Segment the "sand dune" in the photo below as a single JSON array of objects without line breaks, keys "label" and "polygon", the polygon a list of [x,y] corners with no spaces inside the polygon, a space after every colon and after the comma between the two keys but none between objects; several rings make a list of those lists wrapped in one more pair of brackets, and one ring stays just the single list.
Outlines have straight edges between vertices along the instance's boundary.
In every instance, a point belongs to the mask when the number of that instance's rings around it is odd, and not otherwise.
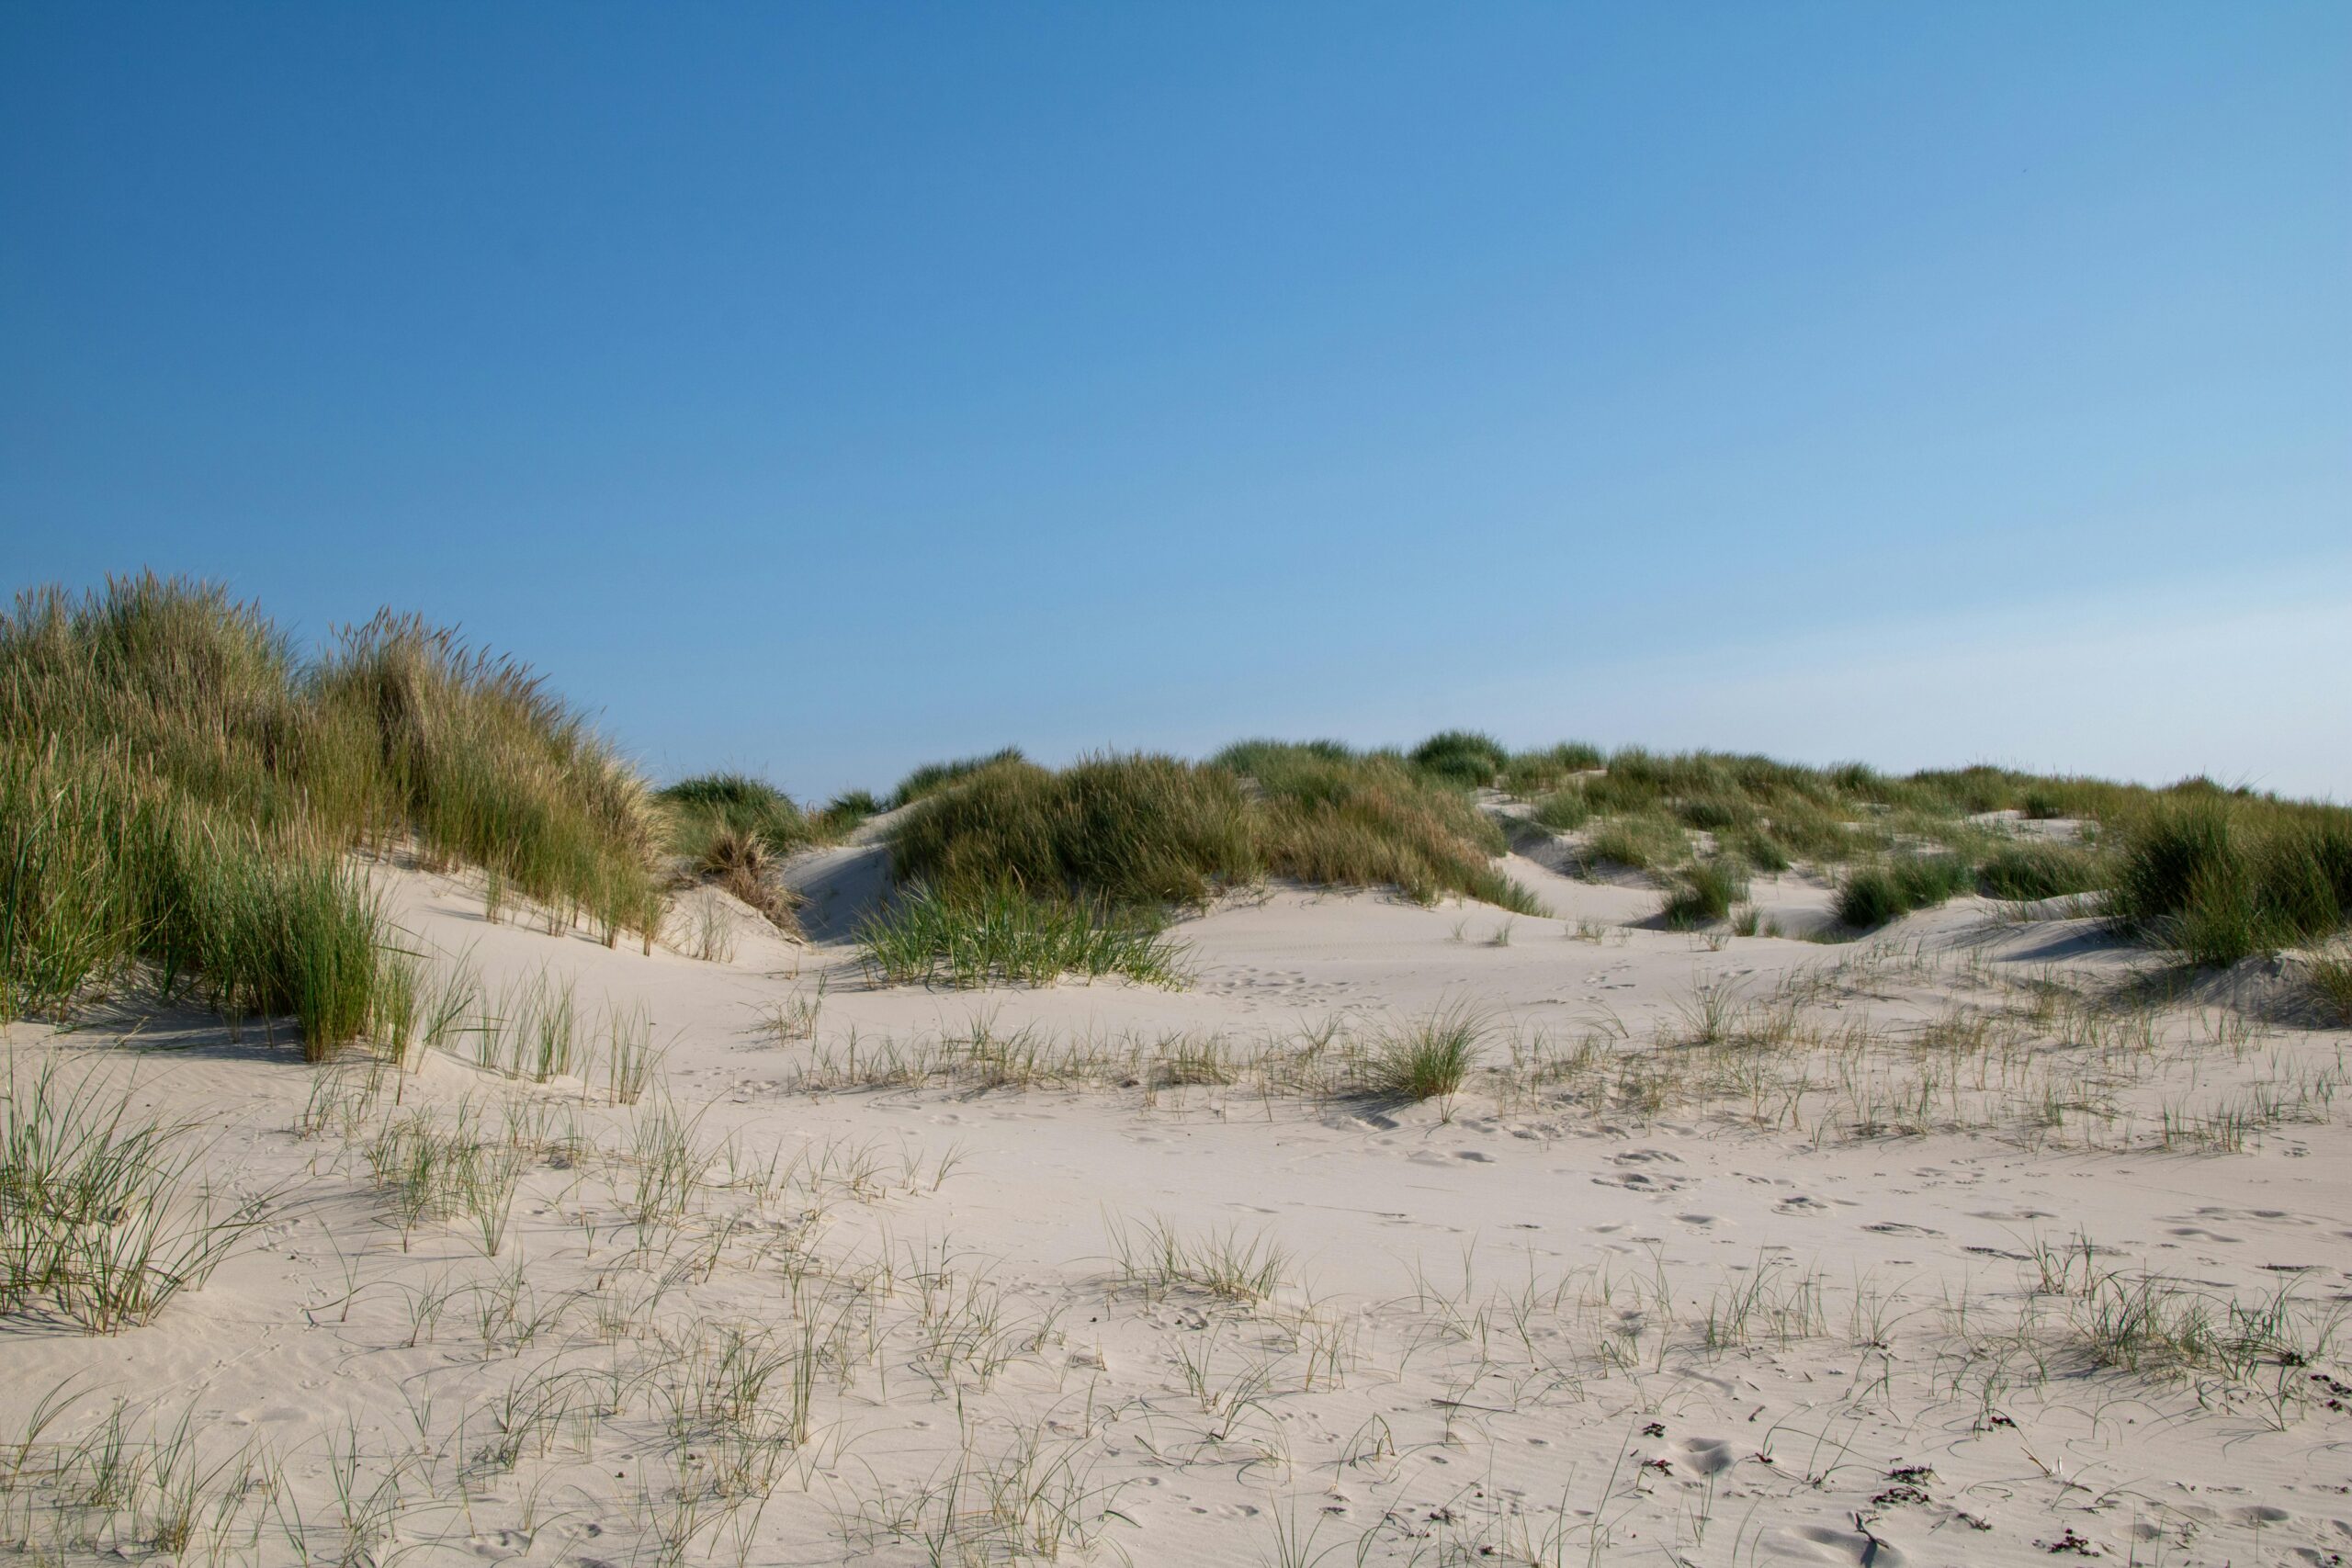
[{"label": "sand dune", "polygon": [[[313,1074],[286,1048],[189,1014],[10,1029],[17,1075],[52,1058],[201,1127],[203,1167],[228,1193],[268,1200],[245,1249],[149,1325],[106,1338],[19,1324],[6,1337],[0,1439],[13,1446],[57,1388],[75,1396],[17,1460],[4,1533],[60,1556],[135,1538],[185,1495],[187,1561],[926,1562],[2031,1562],[2057,1554],[2166,1563],[2329,1562],[2352,1551],[2352,1378],[2335,1326],[2352,1287],[2352,1145],[2332,1100],[2352,1035],[2285,1026],[2217,994],[2167,1002],[2133,990],[2152,961],[2086,920],[2030,919],[1966,897],[1849,946],[1650,930],[1656,895],[1510,866],[1560,918],[1278,888],[1181,922],[1192,984],[960,991],[871,986],[842,932],[886,883],[871,838],[795,863],[811,943],[707,891],[650,956],[509,914],[489,922],[474,883],[380,865],[373,873],[438,973],[469,966],[512,1018],[530,987],[569,988],[580,1055],[545,1084],[471,1065],[483,1036],[454,1032],[409,1075],[362,1063]],[[1479,1065],[1458,1095],[1410,1104],[1341,1092],[1331,1064],[1442,1013],[1474,1024]],[[402,1210],[398,1172],[429,1134],[510,1163],[513,1200]],[[663,1055],[639,1099],[616,1104],[601,1030],[640,1008]],[[1753,889],[1792,928],[1830,895],[1792,874]],[[95,1489],[111,1418],[149,1470]]]}]

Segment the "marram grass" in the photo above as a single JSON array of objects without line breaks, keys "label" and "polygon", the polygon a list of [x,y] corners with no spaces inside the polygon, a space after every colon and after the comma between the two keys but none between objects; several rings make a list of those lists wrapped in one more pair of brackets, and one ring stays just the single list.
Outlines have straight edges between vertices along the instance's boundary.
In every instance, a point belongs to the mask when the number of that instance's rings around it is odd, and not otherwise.
[{"label": "marram grass", "polygon": [[951,892],[1010,884],[1046,897],[1073,897],[1138,908],[1196,904],[1273,875],[1318,886],[1393,886],[1419,903],[1454,893],[1534,915],[1544,911],[1529,894],[1493,866],[1505,847],[1501,829],[1465,795],[1390,756],[1356,756],[1332,745],[1243,743],[1204,764],[1149,754],[1090,758],[1058,773],[1013,759],[990,762],[922,799],[898,825],[891,840],[896,876]]},{"label": "marram grass", "polygon": [[448,634],[389,615],[343,633],[322,659],[306,664],[263,615],[213,587],[143,575],[79,597],[51,588],[25,593],[0,618],[0,1017],[66,1015],[78,1001],[143,973],[191,988],[229,1017],[293,1018],[309,1055],[324,1056],[389,1018],[375,998],[384,974],[382,916],[346,852],[407,840],[430,860],[481,864],[496,885],[590,922],[607,936],[657,930],[666,897],[652,859],[659,813],[636,773],[525,669],[470,651]]},{"label": "marram grass", "polygon": [[1033,896],[1007,884],[939,891],[917,885],[867,921],[860,934],[867,966],[887,983],[942,983],[962,988],[1001,984],[1049,985],[1067,973],[1091,978],[1115,976],[1151,985],[1173,987],[1183,983],[1182,949],[1164,936],[1162,922],[1148,908],[1113,907],[1098,900]]},{"label": "marram grass", "polygon": [[[1699,832],[1713,836],[1716,852],[1760,872],[1853,866],[1841,881],[1838,914],[1846,924],[1865,929],[1969,891],[2012,901],[2094,894],[2116,926],[2204,964],[2224,964],[2256,953],[2321,942],[2352,924],[2352,808],[2223,788],[2199,777],[2157,788],[2090,778],[2041,776],[1987,765],[1891,775],[1855,762],[1820,769],[1750,755],[1711,752],[1664,754],[1630,747],[1607,755],[1576,746],[1514,755],[1500,772],[1503,786],[1534,804],[1533,823],[1556,832],[1576,832],[1582,863],[1648,871],[1672,885],[1706,855]],[[2082,824],[2081,842],[2052,841],[2011,825],[2071,818]]]}]

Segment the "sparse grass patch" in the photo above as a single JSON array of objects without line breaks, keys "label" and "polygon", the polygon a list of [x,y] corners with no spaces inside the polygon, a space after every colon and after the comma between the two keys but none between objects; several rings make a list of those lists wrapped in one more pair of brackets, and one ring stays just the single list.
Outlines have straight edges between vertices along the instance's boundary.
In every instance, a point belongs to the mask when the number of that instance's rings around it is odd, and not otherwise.
[{"label": "sparse grass patch", "polygon": [[1245,1239],[1233,1229],[1194,1239],[1184,1236],[1170,1221],[1153,1217],[1133,1229],[1113,1221],[1108,1227],[1113,1256],[1121,1281],[1155,1295],[1192,1292],[1247,1306],[1269,1299],[1281,1286],[1294,1263],[1290,1252],[1263,1235]]},{"label": "sparse grass patch", "polygon": [[[1313,767],[1374,769],[1389,762],[1460,785],[1495,782],[1535,807],[1529,820],[1551,832],[1584,831],[1584,863],[1665,872],[1690,862],[1691,830],[1714,834],[1717,852],[1775,874],[1800,861],[1822,867],[1864,863],[1849,879],[1849,916],[1875,924],[1965,889],[1941,870],[1947,861],[1973,872],[1986,896],[2024,900],[2096,892],[2121,884],[2109,908],[2119,921],[2207,964],[2324,937],[2352,922],[2352,809],[2263,796],[2195,777],[2161,789],[1979,766],[1890,775],[1856,762],[1818,769],[1758,756],[1713,752],[1660,753],[1628,746],[1606,756],[1578,742],[1509,756],[1487,736],[1449,730],[1406,757],[1358,754],[1333,741],[1301,748],[1258,740],[1229,749],[1219,761],[1267,783]],[[2079,819],[2080,843],[2012,841],[1990,818],[2005,812],[2032,820]]]},{"label": "sparse grass patch", "polygon": [[259,1220],[252,1203],[225,1208],[193,1176],[198,1154],[191,1128],[133,1117],[128,1093],[108,1093],[95,1073],[67,1086],[53,1058],[34,1074],[19,1075],[10,1061],[6,1105],[0,1105],[0,1312],[52,1309],[90,1333],[110,1333],[149,1320],[181,1291],[198,1288]]}]

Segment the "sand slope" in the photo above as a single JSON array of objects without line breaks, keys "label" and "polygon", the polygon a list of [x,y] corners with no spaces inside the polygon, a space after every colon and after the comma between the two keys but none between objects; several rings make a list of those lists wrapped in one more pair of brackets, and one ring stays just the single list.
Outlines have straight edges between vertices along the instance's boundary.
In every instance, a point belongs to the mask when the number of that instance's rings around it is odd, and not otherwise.
[{"label": "sand slope", "polygon": [[[468,1065],[466,1036],[411,1074],[302,1068],[292,1052],[193,1016],[123,1014],[73,1032],[15,1026],[12,1071],[52,1058],[120,1080],[133,1102],[199,1122],[216,1179],[268,1203],[251,1247],[152,1324],[107,1339],[19,1319],[0,1337],[0,1461],[51,1389],[77,1392],[8,1488],[5,1534],[67,1557],[149,1550],[169,1476],[88,1495],[112,1400],[131,1452],[188,1415],[203,1508],[181,1560],[777,1563],[1061,1561],[1372,1562],[2019,1563],[2075,1555],[2163,1563],[2335,1562],[2352,1547],[2352,1371],[2328,1321],[2352,1299],[2352,1137],[2332,1099],[2352,1038],[2145,993],[2152,961],[2081,920],[2017,921],[1966,899],[1850,947],[1645,930],[1656,896],[1510,865],[1562,919],[1282,890],[1185,921],[1193,984],[967,992],[870,988],[842,933],[881,888],[877,849],[854,844],[795,867],[819,942],[793,943],[722,901],[732,944],[644,953],[483,916],[464,881],[380,870],[403,925],[444,964],[472,964],[492,996],[543,980],[571,985],[584,1051],[573,1072],[536,1085]],[[379,1171],[401,1124],[510,1154],[517,1185],[503,1234],[469,1216],[403,1218]],[[1484,1070],[1451,1101],[1402,1104],[1329,1092],[1349,1052],[1446,1009],[1476,1016]],[[643,1008],[666,1055],[642,1099],[615,1105],[594,1038],[610,1009]],[[1794,875],[1756,888],[1766,910],[1818,911],[1827,892]]]}]

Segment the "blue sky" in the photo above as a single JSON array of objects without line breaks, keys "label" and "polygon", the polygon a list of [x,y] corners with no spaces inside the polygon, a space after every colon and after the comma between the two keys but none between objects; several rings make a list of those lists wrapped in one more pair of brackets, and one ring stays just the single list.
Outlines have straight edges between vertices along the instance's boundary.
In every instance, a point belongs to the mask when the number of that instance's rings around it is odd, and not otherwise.
[{"label": "blue sky", "polygon": [[662,773],[744,765],[806,795],[889,782],[913,761],[1016,742],[1046,758],[1107,746],[1203,750],[1246,733],[1408,741],[1440,725],[1910,766],[1985,760],[2161,779],[2189,772],[2352,798],[2352,6],[2079,5],[48,6],[0,7],[0,553],[9,587],[147,567],[221,579],[308,637],[391,603],[528,659]]}]

